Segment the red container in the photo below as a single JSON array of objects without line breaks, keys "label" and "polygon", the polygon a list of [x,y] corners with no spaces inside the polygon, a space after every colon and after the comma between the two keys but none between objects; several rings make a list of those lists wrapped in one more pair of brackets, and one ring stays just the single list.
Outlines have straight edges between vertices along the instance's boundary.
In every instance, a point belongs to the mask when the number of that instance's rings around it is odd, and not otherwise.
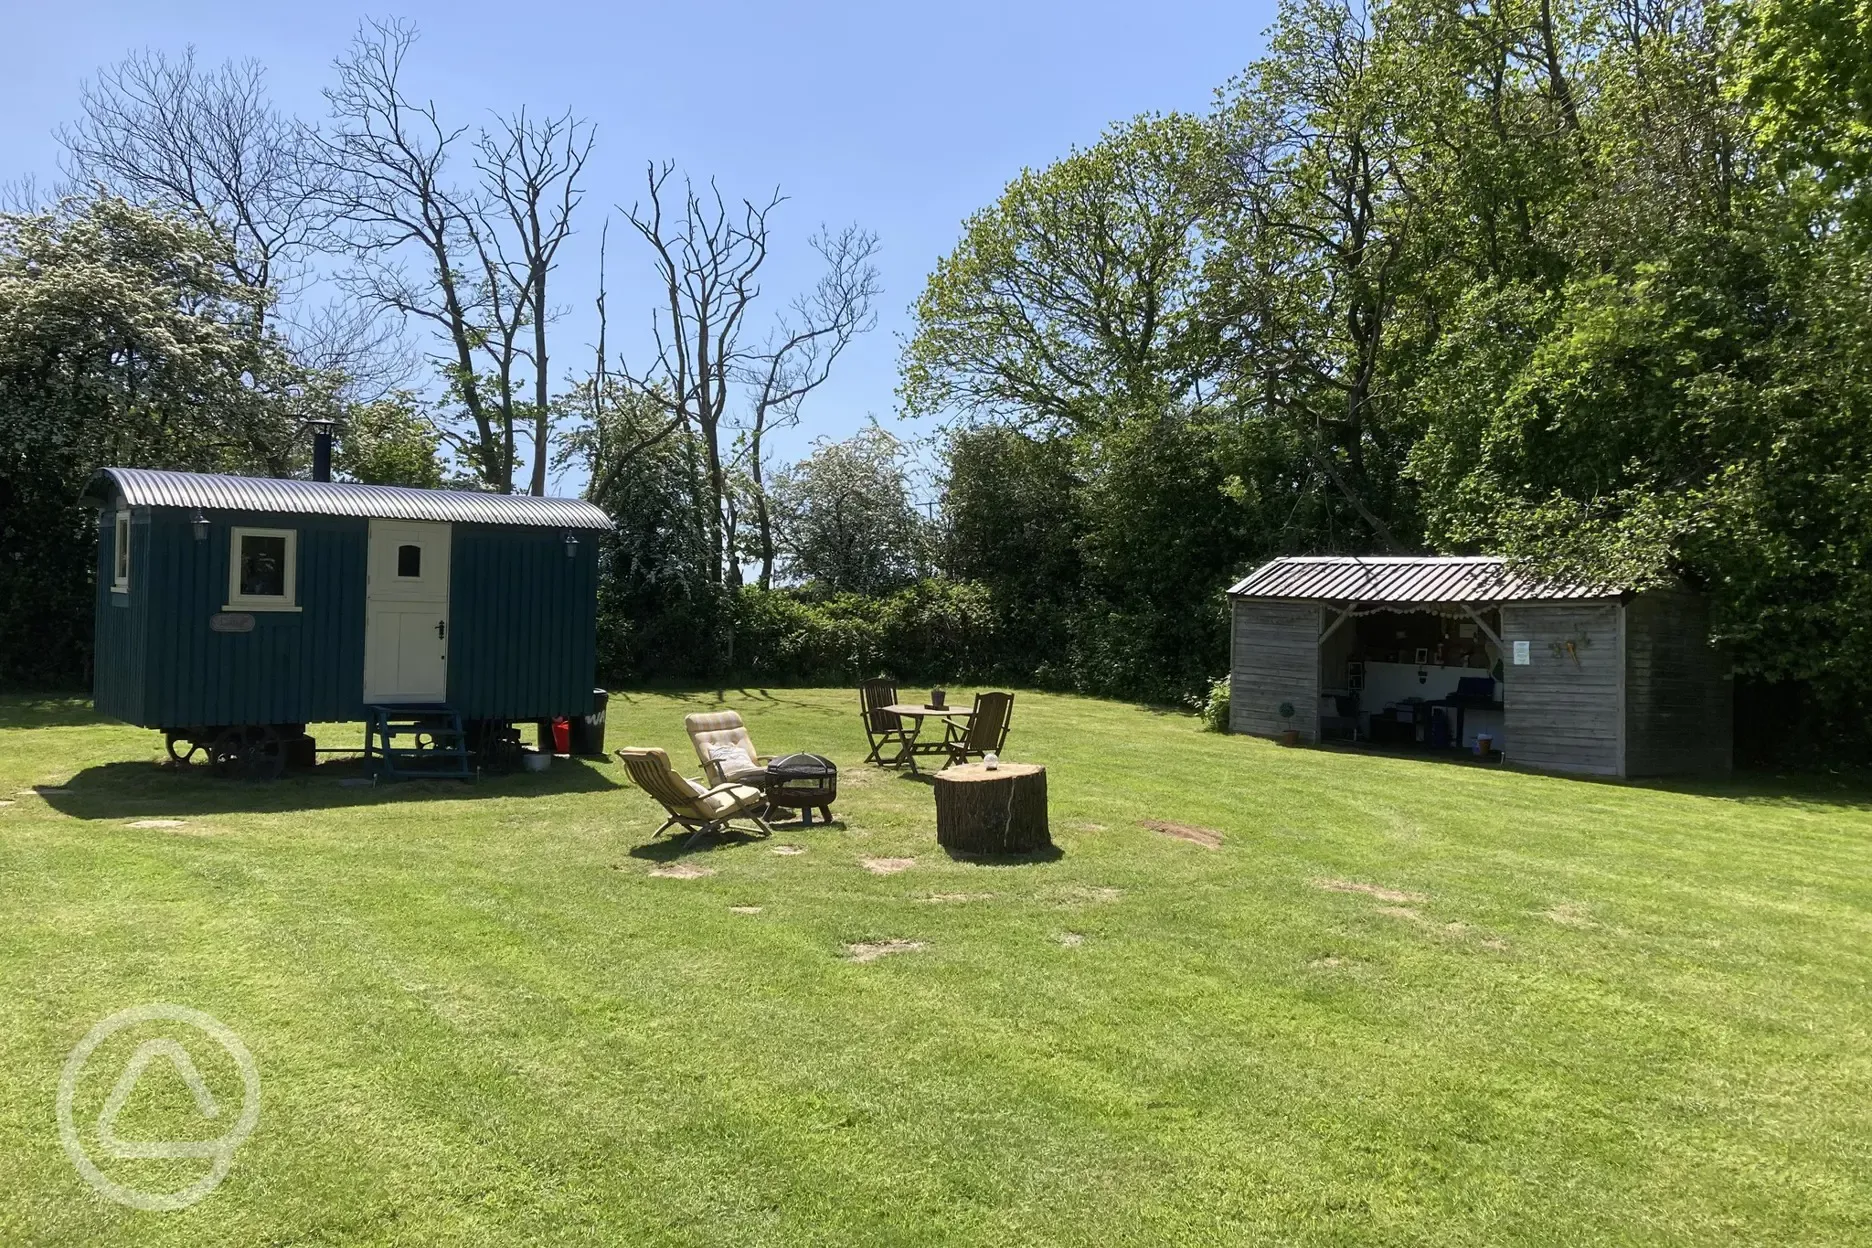
[{"label": "red container", "polygon": [[568,718],[562,717],[557,717],[552,720],[552,735],[555,754],[570,754],[570,722]]}]

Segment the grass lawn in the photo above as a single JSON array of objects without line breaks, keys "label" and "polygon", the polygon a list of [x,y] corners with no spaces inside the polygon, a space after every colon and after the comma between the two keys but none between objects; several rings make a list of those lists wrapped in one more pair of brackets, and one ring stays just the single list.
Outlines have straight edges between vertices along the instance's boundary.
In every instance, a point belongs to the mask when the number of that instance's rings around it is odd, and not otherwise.
[{"label": "grass lawn", "polygon": [[[619,1244],[747,1245],[1868,1243],[1872,1229],[1872,796],[1788,785],[1661,788],[1600,784],[1203,735],[1190,718],[1081,698],[1020,694],[1007,755],[1048,765],[1057,860],[1017,864],[955,862],[936,848],[927,784],[869,768],[848,690],[613,696],[609,744],[657,744],[688,760],[681,715],[726,704],[742,712],[764,751],[815,750],[842,764],[840,823],[692,851],[649,838],[661,815],[609,765],[569,764],[474,785],[344,786],[330,773],[260,787],[158,770],[156,735],[96,721],[80,703],[0,700],[0,958],[0,1244]],[[221,1188],[182,1213],[137,1212],[95,1196],[60,1148],[54,1100],[66,1056],[98,1019],[148,1001],[195,1007],[231,1026],[257,1060],[262,1112]],[[234,1063],[175,1023],[101,1045],[73,1102],[86,1138],[139,1036],[174,1034],[222,1105],[242,1102]],[[117,1120],[126,1139],[207,1136],[176,1067],[157,1062]],[[173,1190],[204,1172],[203,1160],[105,1160],[118,1181]],[[1215,849],[1140,824],[1164,820],[1221,833]],[[847,947],[886,940],[922,946],[859,962]],[[688,879],[653,874],[680,861],[711,872]],[[880,875],[864,859],[915,859]]]}]

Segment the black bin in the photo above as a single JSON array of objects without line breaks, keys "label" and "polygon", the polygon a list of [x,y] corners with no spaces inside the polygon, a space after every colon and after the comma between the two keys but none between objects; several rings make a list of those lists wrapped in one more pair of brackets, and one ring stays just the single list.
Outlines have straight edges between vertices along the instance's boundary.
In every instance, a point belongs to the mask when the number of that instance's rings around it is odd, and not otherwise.
[{"label": "black bin", "polygon": [[605,752],[605,726],[608,695],[604,689],[594,689],[593,694],[593,710],[588,714],[570,718],[569,747],[571,754],[582,756],[603,756]]}]

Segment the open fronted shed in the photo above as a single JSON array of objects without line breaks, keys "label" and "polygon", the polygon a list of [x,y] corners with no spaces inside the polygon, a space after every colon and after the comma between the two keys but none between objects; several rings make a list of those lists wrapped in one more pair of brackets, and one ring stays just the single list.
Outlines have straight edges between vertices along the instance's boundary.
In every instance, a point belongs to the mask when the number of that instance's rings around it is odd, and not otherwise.
[{"label": "open fronted shed", "polygon": [[1342,740],[1415,748],[1474,751],[1479,742],[1522,765],[1548,770],[1615,776],[1726,773],[1731,767],[1732,689],[1727,662],[1708,642],[1708,610],[1702,595],[1678,589],[1629,592],[1617,587],[1529,579],[1493,557],[1330,557],[1275,559],[1232,587],[1231,731],[1269,735],[1292,731],[1303,741]]}]

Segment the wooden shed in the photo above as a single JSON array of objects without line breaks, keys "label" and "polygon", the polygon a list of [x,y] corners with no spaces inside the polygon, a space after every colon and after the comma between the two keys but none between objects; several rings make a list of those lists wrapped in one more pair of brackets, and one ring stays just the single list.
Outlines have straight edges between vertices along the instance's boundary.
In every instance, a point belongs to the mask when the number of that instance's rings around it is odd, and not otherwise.
[{"label": "wooden shed", "polygon": [[1492,557],[1333,557],[1275,559],[1229,589],[1232,615],[1231,730],[1272,736],[1291,730],[1301,741],[1341,740],[1421,749],[1476,750],[1481,743],[1519,765],[1547,770],[1613,776],[1728,773],[1732,763],[1732,686],[1728,663],[1708,642],[1707,601],[1686,589],[1627,592],[1614,587],[1547,582],[1521,577]]},{"label": "wooden shed", "polygon": [[94,695],[99,712],[147,728],[207,750],[217,764],[275,770],[280,760],[309,752],[306,723],[364,720],[368,743],[391,768],[417,745],[428,747],[430,771],[464,772],[468,753],[490,743],[517,746],[516,724],[586,714],[595,703],[597,532],[612,527],[603,510],[576,500],[107,467],[95,476],[85,494],[100,508]]}]

